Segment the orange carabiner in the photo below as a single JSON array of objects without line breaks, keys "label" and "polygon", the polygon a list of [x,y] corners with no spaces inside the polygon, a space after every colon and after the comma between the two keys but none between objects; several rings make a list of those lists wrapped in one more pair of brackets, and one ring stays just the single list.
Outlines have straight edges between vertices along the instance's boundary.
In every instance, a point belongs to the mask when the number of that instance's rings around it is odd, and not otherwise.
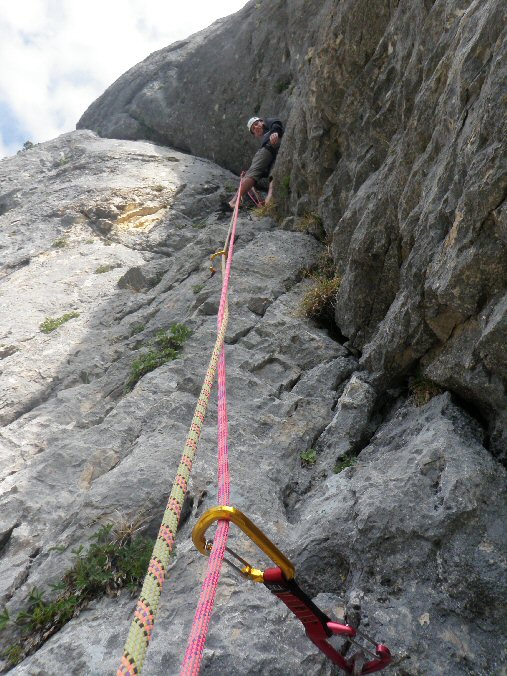
[{"label": "orange carabiner", "polygon": [[[204,555],[209,556],[211,549],[211,543],[205,539],[206,530],[215,522],[221,520],[230,521],[239,527],[282,571],[287,580],[295,577],[295,567],[291,562],[269,539],[255,524],[238,509],[230,506],[217,506],[209,510],[202,516],[194,527],[192,534],[192,539],[197,549]],[[243,576],[256,582],[264,582],[264,574],[262,570],[253,567],[228,547],[227,551],[245,565],[240,571]]]},{"label": "orange carabiner", "polygon": [[225,249],[221,250],[218,251],[213,254],[210,255],[211,264],[210,267],[210,272],[213,274],[219,270],[219,268],[215,261],[215,258],[217,258],[221,256],[227,257],[228,251],[226,247]]},{"label": "orange carabiner", "polygon": [[[316,647],[344,671],[351,674],[367,674],[379,671],[388,665],[392,660],[389,649],[385,645],[378,643],[362,632],[345,623],[334,622],[308,597],[295,580],[295,567],[258,527],[239,510],[230,506],[219,506],[208,510],[199,520],[192,531],[192,539],[197,549],[204,555],[209,556],[214,542],[206,540],[206,532],[210,525],[219,520],[226,520],[235,523],[277,566],[263,571],[253,567],[240,556],[228,548],[225,550],[244,565],[241,569],[225,557],[226,562],[237,570],[245,577],[256,582],[261,582],[275,596],[280,599],[303,624],[306,634]],[[334,648],[327,640],[333,635],[340,635],[360,648],[360,652],[348,659]],[[359,637],[371,644],[376,652],[355,640]],[[374,659],[366,661],[366,652]]]}]

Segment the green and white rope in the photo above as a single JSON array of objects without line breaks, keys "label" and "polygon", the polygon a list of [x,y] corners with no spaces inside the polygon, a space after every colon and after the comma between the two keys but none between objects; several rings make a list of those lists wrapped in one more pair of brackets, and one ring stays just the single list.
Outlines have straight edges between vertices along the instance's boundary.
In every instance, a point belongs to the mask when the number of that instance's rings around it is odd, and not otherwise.
[{"label": "green and white rope", "polygon": [[228,309],[226,305],[222,324],[218,333],[213,351],[198,400],[183,452],[151,558],[148,570],[137,604],[117,676],[130,676],[140,674],[151,637],[164,581],[174,545],[175,537],[197,447],[208,406],[219,359],[224,342],[228,319]]}]

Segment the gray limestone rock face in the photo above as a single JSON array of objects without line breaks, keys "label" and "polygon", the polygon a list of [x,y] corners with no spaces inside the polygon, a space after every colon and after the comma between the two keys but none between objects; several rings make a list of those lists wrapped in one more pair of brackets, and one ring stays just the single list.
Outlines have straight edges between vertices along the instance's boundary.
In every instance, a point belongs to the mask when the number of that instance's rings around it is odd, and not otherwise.
[{"label": "gray limestone rock face", "polygon": [[[102,523],[143,516],[148,534],[156,534],[176,470],[214,342],[221,281],[209,272],[209,255],[222,247],[230,222],[220,208],[232,174],[214,164],[152,143],[102,139],[88,131],[79,130],[0,162],[0,193],[15,201],[0,217],[1,272],[0,407],[0,613],[6,607],[13,618],[26,607],[33,587],[49,592],[74,562],[73,548],[89,545]],[[230,322],[226,338],[228,414],[232,504],[248,515],[295,562],[297,578],[332,618],[346,616],[392,648],[396,661],[390,672],[399,676],[503,673],[505,657],[499,636],[506,630],[505,554],[501,526],[505,516],[505,471],[486,448],[486,432],[448,393],[418,409],[403,393],[389,399],[372,373],[362,370],[357,357],[324,328],[300,316],[299,304],[312,282],[303,275],[322,255],[323,246],[308,234],[278,229],[273,220],[242,209],[239,221],[229,298]],[[248,584],[224,568],[201,671],[212,676],[337,674],[334,666],[306,639],[300,622],[261,585]],[[216,503],[217,400],[214,390],[193,470],[183,519],[143,673],[159,676],[178,672],[207,563],[190,541],[196,519]],[[101,676],[117,669],[136,601],[125,591],[118,598],[99,598],[12,669],[2,656],[0,670],[20,676],[75,674]],[[143,376],[131,389],[126,388],[133,361],[147,351],[159,331],[181,322],[193,330],[179,357]],[[229,545],[263,567],[269,563],[233,532]],[[502,318],[491,320],[484,350],[493,349]],[[12,622],[0,635],[1,655],[16,638]],[[334,462],[345,450],[355,458],[351,466],[335,474]],[[41,327],[67,316],[67,320],[46,334]],[[317,453],[314,464],[304,460],[311,448]]]},{"label": "gray limestone rock face", "polygon": [[[262,107],[278,115],[288,115],[287,97],[294,85],[292,60],[287,39],[283,37],[288,16],[284,3],[251,2],[239,13],[218,21],[203,31],[154,53],[123,76],[98,100],[90,106],[78,122],[78,128],[93,129],[102,136],[129,139],[150,139],[211,160],[237,172],[246,167],[255,144],[252,139],[249,143],[246,121]],[[263,26],[267,20],[271,27],[268,34]],[[272,40],[273,34],[278,34],[281,40]]]},{"label": "gray limestone rock face", "polygon": [[360,374],[353,374],[338,401],[333,419],[324,431],[319,439],[318,448],[326,459],[331,470],[337,460],[346,456],[355,456],[357,451],[371,435],[374,430],[369,431],[369,427],[377,397],[375,390],[368,383],[361,379]]},{"label": "gray limestone rock face", "polygon": [[505,472],[483,447],[483,433],[478,424],[454,404],[449,394],[439,396],[420,409],[406,404],[381,426],[359,456],[355,465],[331,477],[308,494],[292,536],[305,542],[303,549],[294,548],[294,555],[301,577],[310,590],[331,593],[345,598],[346,606],[355,611],[365,631],[381,625],[384,641],[396,647],[399,660],[394,674],[498,674],[505,668],[505,656],[499,643],[498,627],[504,624],[507,613],[497,602],[506,595],[505,559],[506,547],[502,523],[505,518]]},{"label": "gray limestone rock face", "polygon": [[245,121],[253,114],[281,116],[287,126],[274,172],[280,212],[291,218],[317,213],[332,244],[335,264],[342,280],[336,304],[335,323],[361,357],[362,366],[376,375],[380,391],[418,368],[445,388],[453,390],[488,421],[491,447],[500,457],[507,452],[505,433],[505,300],[507,273],[506,202],[507,186],[505,93],[507,86],[507,33],[504,0],[417,2],[403,0],[379,5],[366,1],[251,0],[240,12],[181,42],[155,53],[126,73],[92,104],[78,123],[103,135],[124,138],[152,138],[214,160],[235,172],[247,167],[255,145],[245,130]]},{"label": "gray limestone rock face", "polygon": [[[104,140],[81,130],[37,147],[0,164],[0,182],[18,195],[19,205],[0,216],[4,262],[0,291],[2,318],[0,552],[0,607],[15,617],[26,605],[32,588],[48,591],[73,563],[72,549],[88,542],[103,522],[142,514],[155,533],[165,506],[215,338],[221,279],[209,273],[209,255],[222,247],[230,221],[221,212],[223,185],[233,177],[212,163],[144,142]],[[323,330],[295,315],[308,282],[302,274],[319,257],[322,246],[308,235],[276,231],[272,219],[253,217],[247,211],[240,217],[230,294],[230,330],[227,337],[230,439],[234,502],[258,521],[277,514],[265,527],[277,540],[288,528],[278,491],[285,468],[282,458],[299,466],[299,454],[330,420],[337,377],[316,382],[315,370],[349,353]],[[284,673],[301,669],[330,675],[330,665],[297,630],[286,640],[286,656],[277,662],[279,647],[271,638],[285,612],[259,591],[225,575],[216,610],[215,636],[210,636],[205,662],[214,673],[242,673],[247,644],[252,669],[259,673]],[[190,486],[190,509],[167,584],[160,622],[160,642],[151,646],[146,673],[177,673],[192,618],[205,562],[191,545],[190,530],[197,516],[216,502],[216,398],[214,394]],[[131,618],[134,602],[127,592],[118,600],[100,599],[12,671],[20,673],[108,673],[116,669]],[[193,329],[180,358],[142,377],[130,393],[125,389],[133,361],[147,349],[157,332],[177,322]],[[0,635],[2,655],[16,636],[13,624]],[[294,386],[305,381],[320,394],[291,393]],[[72,315],[48,334],[41,329],[47,319],[57,320]],[[63,153],[68,159],[63,173],[58,162]],[[21,255],[27,263],[14,265]],[[247,622],[253,612],[255,627]]]}]

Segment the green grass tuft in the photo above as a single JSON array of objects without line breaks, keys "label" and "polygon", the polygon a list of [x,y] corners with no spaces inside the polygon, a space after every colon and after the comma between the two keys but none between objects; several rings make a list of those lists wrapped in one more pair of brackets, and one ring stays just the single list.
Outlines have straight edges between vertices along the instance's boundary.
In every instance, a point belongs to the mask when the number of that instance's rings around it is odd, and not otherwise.
[{"label": "green grass tuft", "polygon": [[[83,545],[72,551],[75,558],[74,564],[58,583],[52,586],[52,594],[49,598],[40,590],[34,587],[30,594],[27,608],[19,612],[13,621],[19,629],[21,634],[17,642],[9,647],[2,653],[12,666],[18,663],[29,653],[37,649],[50,637],[87,606],[90,601],[103,595],[116,596],[121,588],[128,588],[132,591],[137,590],[142,584],[155,542],[151,539],[136,534],[143,522],[139,520],[132,523],[110,524],[102,526],[92,539],[92,543],[85,553]],[[6,609],[0,616],[3,621],[0,628],[4,629],[11,622]]]},{"label": "green grass tuft", "polygon": [[6,658],[10,665],[14,666],[20,663],[24,657],[24,653],[21,645],[15,644],[6,649],[2,656]]},{"label": "green grass tuft", "polygon": [[290,187],[291,179],[290,175],[286,175],[284,176],[283,176],[280,182],[280,190],[281,194],[285,197],[289,196],[291,191]]},{"label": "green grass tuft", "polygon": [[80,316],[80,313],[73,311],[65,314],[58,318],[47,318],[41,323],[39,327],[42,332],[47,334],[55,330],[63,324],[72,319]]},{"label": "green grass tuft", "polygon": [[318,322],[332,322],[334,318],[334,313],[336,297],[341,283],[341,277],[337,274],[332,255],[330,245],[327,245],[314,268],[304,271],[304,275],[313,279],[313,286],[306,292],[300,304],[298,315],[313,319]]},{"label": "green grass tuft", "polygon": [[55,248],[64,248],[68,246],[69,244],[68,239],[63,236],[58,238],[52,243],[52,247]]},{"label": "green grass tuft", "polygon": [[305,451],[301,452],[300,455],[301,462],[303,466],[311,466],[315,464],[317,459],[317,453],[315,449],[311,448]]},{"label": "green grass tuft", "polygon": [[270,202],[259,207],[255,207],[253,210],[254,215],[260,218],[270,217],[276,220],[278,215],[277,208],[277,203],[272,199]]},{"label": "green grass tuft", "polygon": [[129,337],[131,337],[137,334],[142,332],[145,328],[145,324],[138,322],[140,323],[136,323],[131,327]]},{"label": "green grass tuft", "polygon": [[291,83],[291,79],[290,78],[286,78],[284,79],[278,80],[275,85],[275,91],[279,94],[283,93],[285,91],[290,87]]},{"label": "green grass tuft", "polygon": [[414,404],[419,407],[425,405],[434,397],[444,392],[444,389],[436,383],[424,376],[419,369],[409,382],[409,391]]},{"label": "green grass tuft", "polygon": [[318,321],[331,320],[334,315],[335,299],[341,283],[341,277],[337,276],[330,279],[316,277],[313,285],[307,292],[303,298],[300,305],[300,314],[304,316]]},{"label": "green grass tuft", "polygon": [[354,466],[357,462],[357,458],[353,456],[346,454],[336,463],[333,470],[336,475],[341,472],[345,469],[349,467]]},{"label": "green grass tuft", "polygon": [[320,242],[325,242],[326,236],[322,219],[318,213],[314,212],[308,212],[296,220],[295,227],[296,231],[308,233],[314,235]]},{"label": "green grass tuft", "polygon": [[9,611],[5,608],[1,613],[0,611],[0,631],[6,628],[10,620]]},{"label": "green grass tuft", "polygon": [[103,274],[118,268],[122,265],[118,263],[112,263],[110,264],[104,264],[100,266],[95,270],[95,274]]},{"label": "green grass tuft", "polygon": [[152,371],[166,363],[177,358],[182,348],[184,343],[191,334],[191,331],[184,324],[175,324],[167,331],[162,329],[158,331],[153,341],[149,350],[134,360],[131,366],[131,370],[130,375],[125,386],[125,391],[130,392],[142,376]]}]

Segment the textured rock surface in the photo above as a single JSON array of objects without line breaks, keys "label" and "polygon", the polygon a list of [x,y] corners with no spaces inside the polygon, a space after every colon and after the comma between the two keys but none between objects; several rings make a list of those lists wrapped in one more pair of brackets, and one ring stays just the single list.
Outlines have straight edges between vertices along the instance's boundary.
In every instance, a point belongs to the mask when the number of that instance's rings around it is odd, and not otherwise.
[{"label": "textured rock surface", "polygon": [[[207,256],[222,245],[229,222],[221,217],[218,184],[229,180],[228,173],[209,163],[147,144],[99,140],[87,131],[65,136],[1,164],[2,175],[21,205],[1,216],[7,264],[2,284],[3,345],[2,378],[2,557],[0,597],[15,616],[33,586],[45,588],[68,568],[73,546],[88,539],[99,523],[120,513],[132,516],[142,511],[156,527],[169,491],[213,342],[220,285],[218,277],[209,278]],[[288,529],[280,494],[285,457],[299,465],[299,454],[330,420],[336,377],[332,369],[320,379],[312,400],[291,393],[293,386],[314,378],[315,369],[342,359],[346,351],[321,330],[293,316],[306,281],[300,282],[302,271],[318,257],[321,246],[308,235],[273,231],[273,221],[245,218],[240,224],[231,295],[229,378],[231,445],[235,503],[260,521],[275,513],[267,527],[279,540]],[[280,649],[269,637],[286,614],[273,603],[265,614],[266,595],[232,579],[225,579],[208,659],[215,673],[240,673],[247,634],[252,669],[268,673]],[[13,671],[21,673],[59,673],[64,663],[84,673],[108,673],[116,666],[130,620],[132,601],[127,595],[118,602],[105,601],[86,612],[36,654]],[[146,673],[176,673],[184,645],[183,638],[189,629],[204,564],[188,538],[194,516],[184,531],[167,588],[158,647],[154,643]],[[182,358],[144,377],[131,394],[123,394],[130,365],[139,348],[159,329],[183,320],[194,331]],[[194,471],[191,491],[198,513],[215,503],[216,412],[211,411]],[[296,630],[288,640],[286,656],[277,668],[280,674],[300,668],[327,675],[329,667]],[[123,217],[132,212],[117,195],[143,196],[160,217],[145,226]],[[71,310],[81,314],[46,336],[38,327],[46,316],[58,317]],[[266,628],[252,645],[249,612]],[[65,179],[53,167],[62,152],[68,152]],[[269,433],[276,424],[278,432],[276,448]],[[12,264],[22,256],[28,260],[20,267]],[[115,267],[99,274],[98,267]],[[173,635],[170,647],[164,636]]]},{"label": "textured rock surface", "polygon": [[295,536],[305,540],[305,549],[297,554],[300,575],[314,591],[322,589],[339,593],[346,586],[348,597],[360,605],[364,627],[383,625],[390,641],[400,648],[400,673],[429,674],[501,674],[505,658],[499,648],[497,627],[506,620],[496,601],[506,595],[503,525],[501,521],[505,496],[505,476],[482,446],[483,434],[476,424],[454,405],[447,394],[435,398],[423,408],[401,407],[377,432],[369,444],[360,454],[356,465],[325,481],[298,514]]},{"label": "textured rock surface", "polygon": [[[214,339],[220,280],[209,276],[207,256],[222,245],[228,225],[219,208],[230,174],[207,161],[143,142],[103,140],[88,132],[75,132],[0,163],[0,182],[11,206],[0,217],[3,275],[0,283],[2,322],[1,372],[0,603],[16,615],[34,586],[45,589],[69,568],[72,548],[87,543],[100,524],[121,514],[131,518],[143,512],[153,533],[158,528]],[[316,261],[323,247],[310,235],[277,230],[273,221],[244,214],[240,219],[231,290],[231,321],[227,341],[232,503],[251,516],[294,561],[301,581],[329,613],[342,617],[346,607],[368,632],[392,646],[398,661],[391,674],[501,674],[506,661],[499,637],[506,627],[505,550],[501,528],[505,518],[505,471],[485,448],[485,431],[446,393],[419,409],[400,392],[384,393],[348,349],[296,311],[309,281],[302,272]],[[244,583],[224,570],[205,655],[205,674],[330,675],[336,672],[305,638],[298,622],[263,589]],[[211,406],[190,483],[191,509],[181,531],[144,673],[157,675],[178,673],[206,562],[191,545],[190,532],[197,517],[216,502],[216,401]],[[10,672],[19,676],[79,673],[96,676],[115,672],[135,603],[125,592],[117,599],[98,600]],[[129,395],[123,391],[132,360],[157,330],[182,321],[194,330],[180,358],[144,376]],[[41,321],[72,311],[80,313],[51,334],[40,333]],[[345,451],[359,455],[354,466],[333,475],[334,464]],[[301,463],[301,452],[317,449],[315,464]],[[4,648],[12,639],[9,630],[0,636]]]},{"label": "textured rock surface", "polygon": [[[344,345],[324,329],[298,316],[297,307],[310,282],[302,273],[317,262],[323,246],[308,234],[277,229],[273,221],[244,213],[240,221],[231,292],[231,322],[227,339],[233,503],[252,517],[295,562],[300,580],[331,615],[347,613],[396,652],[395,674],[489,675],[506,673],[506,656],[500,638],[506,629],[505,472],[496,458],[507,450],[506,381],[507,186],[505,93],[507,75],[505,9],[502,0],[414,2],[253,0],[241,12],[180,43],[157,52],[120,78],[85,114],[78,125],[110,138],[154,140],[185,152],[146,142],[100,139],[88,130],[69,134],[0,163],[0,388],[0,605],[16,615],[34,586],[46,589],[71,565],[72,551],[111,517],[145,515],[150,533],[157,530],[214,339],[220,280],[208,274],[207,256],[222,245],[228,225],[220,206],[236,185],[232,174],[246,165],[255,145],[245,136],[244,121],[252,112],[279,114],[288,125],[276,167],[279,209],[296,231],[303,217],[319,214],[342,281],[334,314]],[[300,624],[262,590],[243,583],[225,572],[205,656],[205,674],[333,674],[333,668],[303,637]],[[145,671],[150,674],[177,674],[206,562],[191,546],[190,532],[196,518],[216,501],[216,413],[212,404],[193,473],[188,516],[181,529]],[[25,676],[73,672],[96,675],[115,672],[134,603],[125,595],[97,601],[11,672]],[[159,329],[184,321],[193,331],[180,358],[143,377],[130,394],[124,390],[132,361]],[[404,379],[417,368],[448,391],[419,407],[407,392]],[[40,332],[42,321],[79,312],[51,334]],[[12,640],[11,628],[0,636],[3,647]]]},{"label": "textured rock surface", "polygon": [[506,455],[506,371],[507,189],[506,140],[507,36],[504,0],[443,0],[420,2],[397,0],[378,4],[366,1],[251,0],[241,12],[182,42],[157,52],[125,74],[94,103],[78,123],[108,137],[153,138],[211,159],[235,171],[247,165],[253,146],[245,139],[244,121],[253,112],[281,114],[288,126],[277,164],[278,195],[284,211],[319,212],[332,243],[335,262],[343,279],[336,309],[336,322],[382,389],[417,367],[478,409],[489,424],[489,444],[497,454]]}]

